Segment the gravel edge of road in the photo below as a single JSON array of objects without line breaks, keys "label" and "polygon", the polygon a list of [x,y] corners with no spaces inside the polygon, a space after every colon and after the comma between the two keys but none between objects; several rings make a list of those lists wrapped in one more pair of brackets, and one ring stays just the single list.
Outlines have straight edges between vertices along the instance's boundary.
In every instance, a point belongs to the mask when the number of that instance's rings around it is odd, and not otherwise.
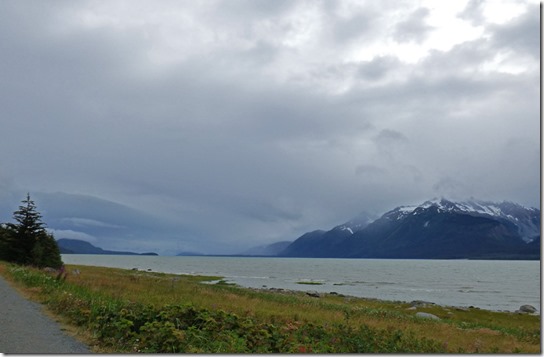
[{"label": "gravel edge of road", "polygon": [[0,352],[7,354],[15,353],[32,354],[90,354],[91,352],[86,345],[62,331],[62,325],[48,317],[43,311],[43,306],[24,297],[1,276],[0,277]]}]

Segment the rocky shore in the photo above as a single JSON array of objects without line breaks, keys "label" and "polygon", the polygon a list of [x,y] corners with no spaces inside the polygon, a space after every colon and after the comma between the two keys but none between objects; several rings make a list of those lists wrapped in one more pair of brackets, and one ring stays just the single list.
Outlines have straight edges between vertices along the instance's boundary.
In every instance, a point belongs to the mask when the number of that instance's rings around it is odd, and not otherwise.
[{"label": "rocky shore", "polygon": [[[265,286],[261,288],[246,288],[255,291],[264,291],[282,294],[301,294],[303,293],[311,297],[319,298],[325,295],[332,295],[342,297],[349,301],[354,299],[371,300],[378,300],[380,299],[359,297],[346,295],[335,292],[323,293],[315,291],[303,291],[278,288],[269,288]],[[521,314],[530,314],[539,315],[539,311],[532,305],[524,304],[514,311],[500,311],[498,312]],[[423,308],[431,306],[439,306],[436,303],[422,300],[416,300],[409,302],[410,306],[407,310],[416,310],[419,308]],[[462,307],[464,306],[442,306],[447,310],[451,309],[461,311],[469,311],[472,309],[481,309],[474,306]],[[423,318],[438,319],[438,317],[427,313],[417,312],[416,316]],[[402,304],[409,303],[404,301],[393,301],[391,302]]]}]

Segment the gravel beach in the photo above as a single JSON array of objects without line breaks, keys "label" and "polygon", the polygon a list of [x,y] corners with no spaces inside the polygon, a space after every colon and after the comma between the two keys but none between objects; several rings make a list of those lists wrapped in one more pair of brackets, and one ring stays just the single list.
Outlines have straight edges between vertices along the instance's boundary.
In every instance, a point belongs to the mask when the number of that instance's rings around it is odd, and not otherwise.
[{"label": "gravel beach", "polygon": [[56,354],[73,353],[90,354],[89,349],[83,344],[61,331],[61,326],[43,313],[41,305],[27,300],[23,297],[15,290],[2,278],[0,278],[0,301],[2,302],[0,306],[0,353],[48,354]]}]

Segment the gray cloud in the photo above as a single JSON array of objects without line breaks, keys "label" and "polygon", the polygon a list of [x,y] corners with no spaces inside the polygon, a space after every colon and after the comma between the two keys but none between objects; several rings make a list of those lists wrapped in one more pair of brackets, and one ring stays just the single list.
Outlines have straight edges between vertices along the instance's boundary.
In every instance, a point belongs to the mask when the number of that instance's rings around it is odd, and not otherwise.
[{"label": "gray cloud", "polygon": [[470,187],[452,177],[445,177],[440,179],[432,186],[434,190],[437,197],[449,197],[453,199],[461,199],[472,196]]},{"label": "gray cloud", "polygon": [[419,43],[425,40],[429,32],[433,27],[426,24],[425,20],[429,14],[429,10],[426,8],[419,8],[411,13],[405,20],[397,24],[393,36],[394,39],[399,42],[408,42],[413,41]]},{"label": "gray cloud", "polygon": [[338,41],[348,41],[363,37],[368,35],[375,25],[376,18],[380,15],[372,11],[366,10],[366,11],[345,19],[340,20],[334,24],[334,39]]},{"label": "gray cloud", "polygon": [[458,15],[459,18],[471,21],[475,25],[481,25],[485,23],[485,19],[483,15],[483,6],[486,0],[469,0],[464,8]]},{"label": "gray cloud", "polygon": [[58,239],[73,239],[80,240],[88,242],[92,244],[97,242],[97,238],[91,235],[84,232],[79,231],[67,230],[52,229],[48,229],[49,233],[54,234],[52,235]]},{"label": "gray cloud", "polygon": [[372,165],[371,165],[362,164],[357,166],[355,171],[357,175],[362,175],[366,177],[377,177],[382,176],[388,172],[384,169],[380,167]]},{"label": "gray cloud", "polygon": [[[538,205],[539,179],[539,94],[535,42],[539,25],[530,11],[502,25],[483,24],[487,36],[458,44],[448,51],[431,50],[416,63],[408,63],[392,54],[379,54],[360,61],[355,54],[372,50],[365,45],[387,40],[391,29],[409,25],[402,40],[418,44],[433,30],[424,23],[433,14],[408,1],[391,13],[378,3],[358,6],[347,2],[270,2],[166,3],[164,9],[144,1],[135,6],[102,4],[55,2],[37,8],[13,1],[0,2],[0,125],[0,150],[8,154],[0,157],[0,198],[5,197],[4,219],[8,219],[25,192],[39,192],[51,228],[64,234],[89,234],[104,249],[123,249],[137,242],[143,251],[199,250],[214,253],[243,251],[247,246],[294,238],[306,231],[339,224],[362,210],[378,213],[398,205],[416,203],[440,194],[486,196],[480,198],[517,200],[526,205]],[[528,65],[526,70],[515,74],[483,69],[499,52],[521,54]],[[158,11],[159,23],[143,13]]]},{"label": "gray cloud", "polygon": [[360,64],[358,72],[363,78],[372,81],[379,80],[385,77],[389,72],[393,71],[402,65],[398,59],[394,57],[390,56],[385,56],[381,57],[378,57]]},{"label": "gray cloud", "polygon": [[296,2],[285,0],[272,1],[262,0],[236,0],[229,2],[221,2],[215,10],[212,10],[214,14],[220,17],[231,19],[242,22],[248,19],[259,18],[267,18],[280,16],[284,14],[296,4]]},{"label": "gray cloud", "polygon": [[537,4],[533,4],[528,6],[525,12],[521,15],[515,18],[506,24],[501,26],[496,25],[489,28],[492,34],[492,41],[494,46],[504,50],[509,50],[513,52],[515,56],[526,55],[532,56],[533,58],[538,59],[540,55],[539,47],[540,45],[540,33],[534,30],[540,26],[540,12]]},{"label": "gray cloud", "polygon": [[408,142],[408,139],[401,133],[397,131],[389,129],[383,129],[385,130],[381,130],[375,138],[375,141],[381,145],[384,145],[389,146],[398,143]]}]

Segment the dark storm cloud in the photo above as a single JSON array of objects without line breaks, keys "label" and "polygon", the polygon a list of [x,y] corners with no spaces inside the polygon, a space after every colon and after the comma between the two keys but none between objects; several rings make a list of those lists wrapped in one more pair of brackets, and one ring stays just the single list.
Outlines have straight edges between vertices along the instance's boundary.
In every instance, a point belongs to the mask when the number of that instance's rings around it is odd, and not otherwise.
[{"label": "dark storm cloud", "polygon": [[[143,251],[195,250],[215,253],[243,251],[246,247],[295,238],[306,231],[340,224],[362,210],[379,213],[401,204],[414,204],[437,195],[485,195],[478,198],[509,199],[530,205],[538,204],[538,77],[534,50],[538,20],[530,11],[502,25],[484,24],[487,36],[460,43],[447,51],[432,49],[415,63],[408,63],[399,54],[364,47],[387,42],[393,28],[399,41],[419,45],[435,31],[425,23],[433,13],[406,1],[390,12],[380,3],[269,1],[152,4],[144,3],[53,2],[35,7],[19,1],[0,2],[0,125],[0,150],[9,154],[0,157],[0,197],[10,198],[9,211],[28,192],[44,191],[41,196],[57,235],[85,238],[106,249],[125,249],[123,245],[140,243]],[[508,61],[519,52],[530,67],[518,74],[483,69],[485,64],[494,63],[500,51]],[[376,53],[363,61],[356,57],[371,50]],[[145,13],[156,11],[157,22]]]}]

